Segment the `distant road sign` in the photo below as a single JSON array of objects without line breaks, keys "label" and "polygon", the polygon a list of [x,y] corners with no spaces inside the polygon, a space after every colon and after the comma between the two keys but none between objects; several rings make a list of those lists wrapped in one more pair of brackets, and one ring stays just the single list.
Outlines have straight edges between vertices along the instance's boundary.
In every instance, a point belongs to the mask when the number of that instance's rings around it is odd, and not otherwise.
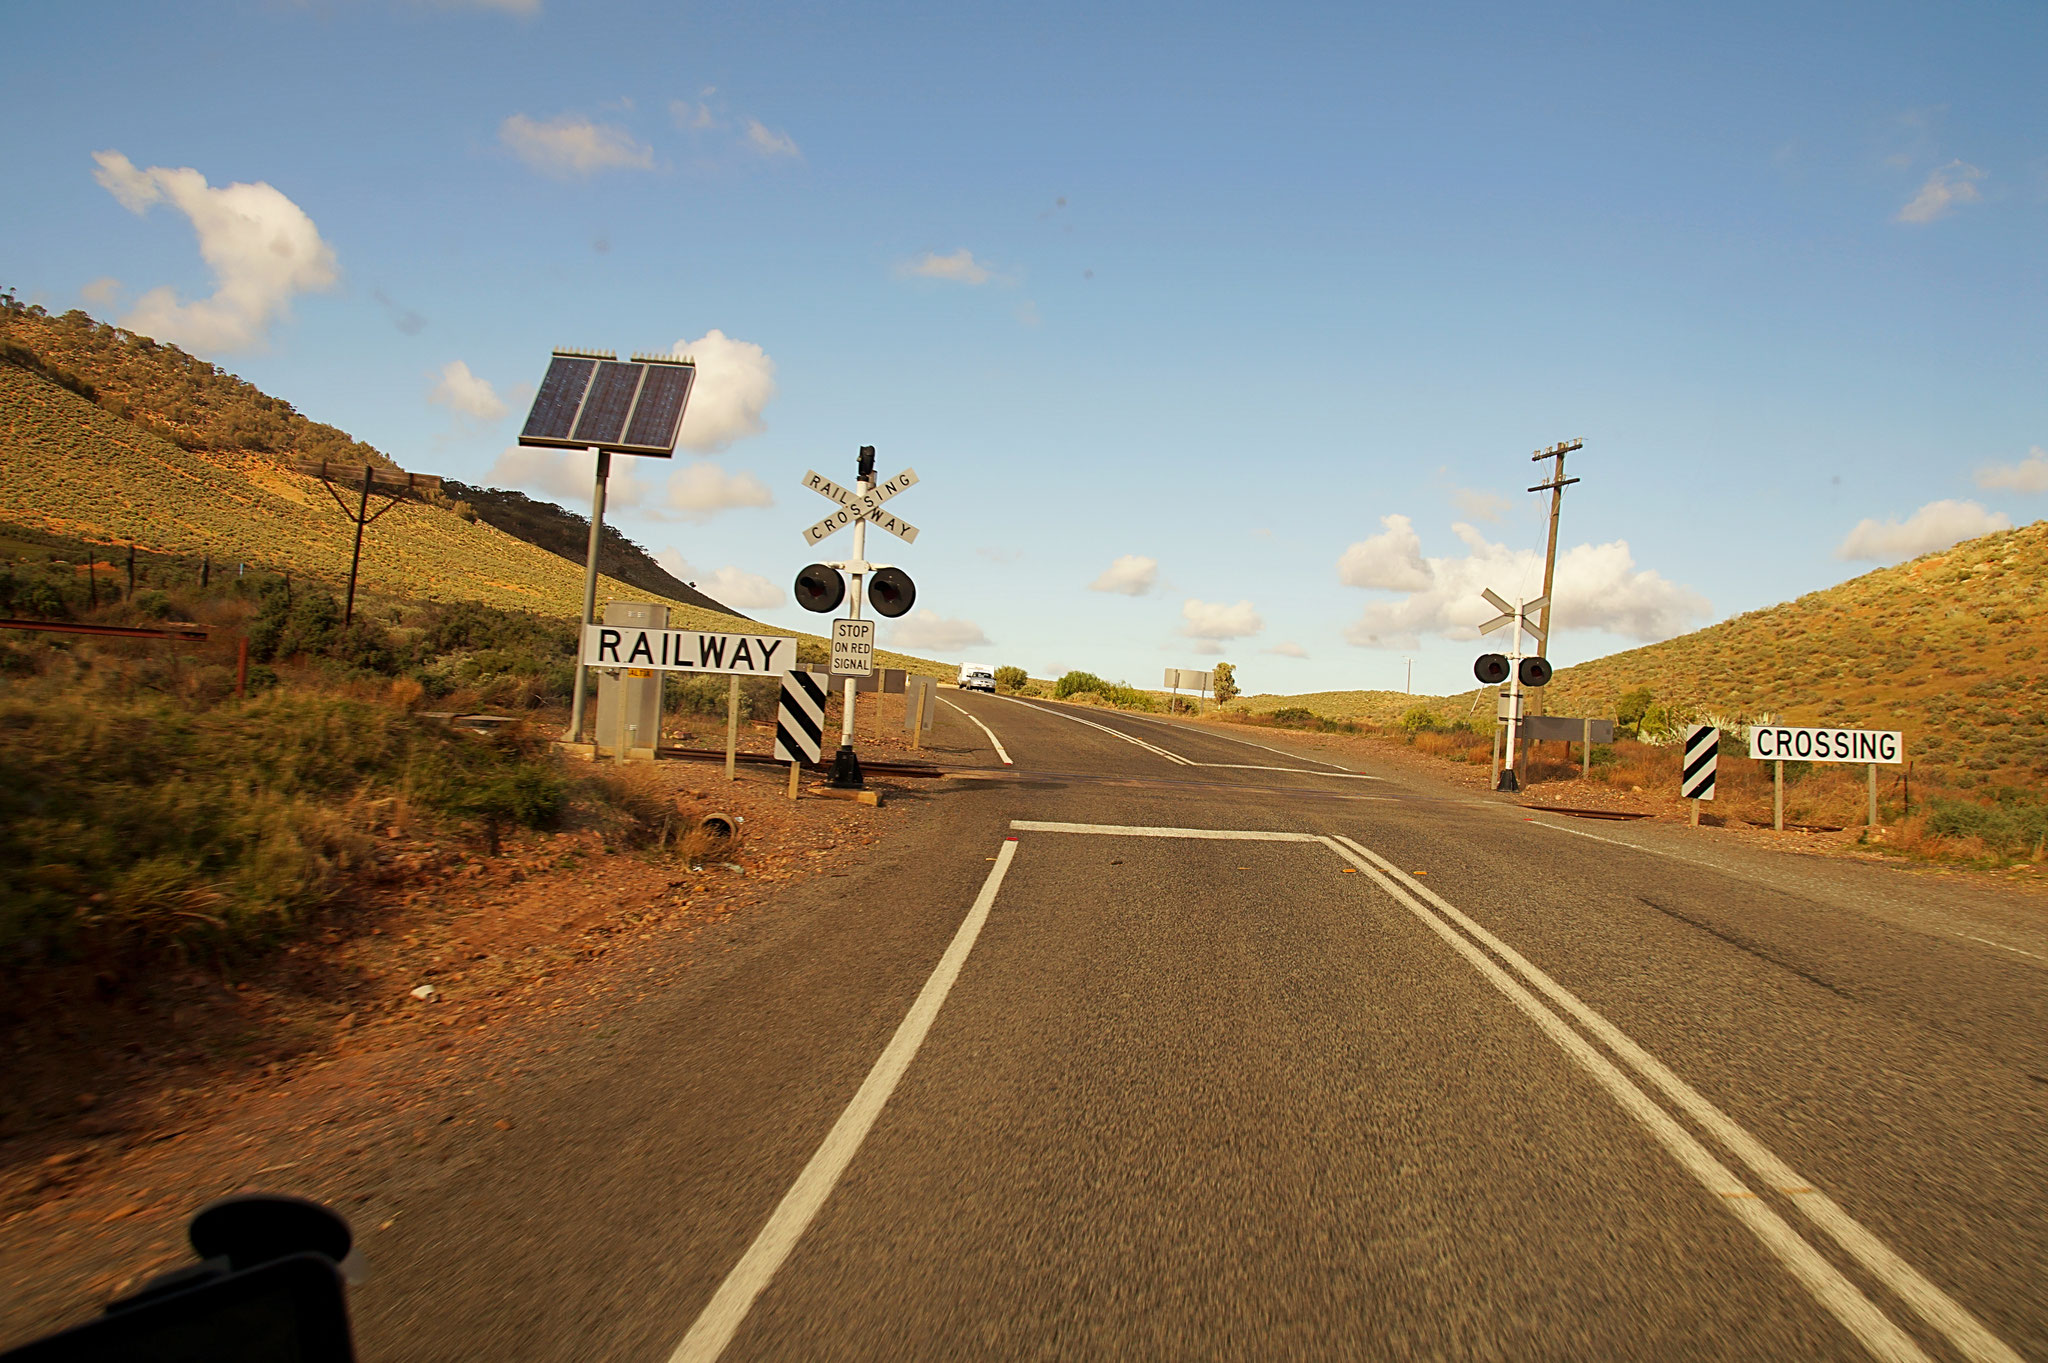
[{"label": "distant road sign", "polygon": [[584,667],[643,669],[760,675],[784,674],[797,667],[795,641],[787,636],[760,636],[589,624],[584,629],[581,662]]},{"label": "distant road sign", "polygon": [[818,763],[820,759],[826,691],[825,685],[813,672],[797,671],[784,675],[782,682],[773,755],[779,761]]},{"label": "distant road sign", "polygon": [[836,676],[866,677],[874,671],[873,661],[875,626],[873,620],[836,619],[833,623],[831,674]]},{"label": "distant road sign", "polygon": [[1750,757],[1761,760],[1796,760],[1864,764],[1897,765],[1904,762],[1902,732],[1874,730],[1754,726],[1750,734]]},{"label": "distant road sign", "polygon": [[1207,692],[1211,687],[1212,675],[1210,671],[1173,668],[1165,668],[1164,685],[1171,690],[1184,690],[1200,692]]},{"label": "distant road sign", "polygon": [[1680,796],[1687,799],[1710,800],[1715,798],[1716,769],[1720,730],[1714,726],[1694,725],[1689,728],[1683,751]]}]

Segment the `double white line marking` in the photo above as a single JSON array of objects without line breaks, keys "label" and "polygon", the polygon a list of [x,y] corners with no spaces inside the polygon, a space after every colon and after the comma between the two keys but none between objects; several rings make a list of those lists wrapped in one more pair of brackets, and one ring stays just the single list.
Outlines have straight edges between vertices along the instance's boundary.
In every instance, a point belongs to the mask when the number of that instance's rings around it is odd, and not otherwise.
[{"label": "double white line marking", "polygon": [[1878,1359],[1923,1362],[1929,1356],[1840,1271],[1833,1266],[1614,1063],[1479,948],[1481,943],[1519,976],[1575,1020],[1752,1171],[1763,1184],[1783,1197],[1974,1363],[2022,1363],[2019,1355],[1817,1188],[1625,1034],[1492,933],[1384,859],[1347,837],[1318,839],[1371,878],[1455,950],[1588,1073],[1667,1150],[1670,1155],[1758,1238]]}]

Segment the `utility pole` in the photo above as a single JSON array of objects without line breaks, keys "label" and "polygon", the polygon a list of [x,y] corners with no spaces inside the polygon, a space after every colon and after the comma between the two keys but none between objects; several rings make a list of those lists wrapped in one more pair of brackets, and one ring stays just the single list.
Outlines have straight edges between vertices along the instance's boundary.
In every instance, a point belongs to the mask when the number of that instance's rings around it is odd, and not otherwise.
[{"label": "utility pole", "polygon": [[1403,658],[1407,668],[1406,675],[1405,693],[1412,694],[1412,670],[1413,658]]},{"label": "utility pole", "polygon": [[[1539,623],[1542,643],[1540,647],[1547,649],[1551,631],[1551,613],[1562,490],[1580,479],[1564,477],[1564,461],[1567,454],[1583,448],[1583,439],[1573,439],[1533,452],[1532,463],[1554,458],[1555,466],[1550,480],[1529,489],[1532,494],[1550,490],[1551,499],[1545,567],[1541,595],[1544,602]],[[1542,691],[1537,691],[1535,698],[1535,713],[1545,713]]]}]

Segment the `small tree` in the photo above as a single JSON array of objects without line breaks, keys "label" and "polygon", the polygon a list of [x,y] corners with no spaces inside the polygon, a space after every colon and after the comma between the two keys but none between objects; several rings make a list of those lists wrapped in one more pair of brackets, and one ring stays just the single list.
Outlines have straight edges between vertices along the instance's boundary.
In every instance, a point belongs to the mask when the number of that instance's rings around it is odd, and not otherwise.
[{"label": "small tree", "polygon": [[994,680],[998,690],[1014,693],[1020,692],[1028,682],[1028,675],[1024,668],[1013,666],[1002,666],[995,669]]},{"label": "small tree", "polygon": [[1212,692],[1214,700],[1220,705],[1226,704],[1239,695],[1240,691],[1234,679],[1234,670],[1231,664],[1224,662],[1218,662],[1212,668]]}]

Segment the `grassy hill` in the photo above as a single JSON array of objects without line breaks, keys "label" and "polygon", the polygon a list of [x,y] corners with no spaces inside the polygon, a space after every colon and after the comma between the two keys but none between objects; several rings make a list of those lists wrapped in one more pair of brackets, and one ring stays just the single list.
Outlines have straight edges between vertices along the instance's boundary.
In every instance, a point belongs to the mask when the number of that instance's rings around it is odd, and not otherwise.
[{"label": "grassy hill", "polygon": [[[95,323],[80,312],[53,319],[0,295],[0,521],[111,546],[136,543],[142,550],[325,580],[347,580],[351,528],[322,485],[284,469],[287,460],[325,458],[390,466],[387,456],[181,351]],[[365,537],[360,583],[367,594],[433,601],[468,600],[573,619],[581,603],[581,548],[588,521],[513,494],[486,494],[483,506],[452,500],[403,502],[377,522]],[[789,633],[740,618],[676,581],[622,537],[608,539],[598,598],[668,601],[673,627]],[[930,660],[881,651],[882,664],[948,677],[953,669]],[[494,521],[525,527],[531,538],[506,533]]]},{"label": "grassy hill", "polygon": [[1611,716],[1623,695],[1643,687],[1674,710],[1741,720],[1770,715],[1785,723],[1899,729],[1906,733],[1908,755],[1934,776],[1959,786],[2048,782],[2048,614],[2040,606],[2041,585],[2048,580],[2048,520],[1989,535],[1659,644],[1623,652],[1560,671],[1548,689],[1551,713]]},{"label": "grassy hill", "polygon": [[[1649,723],[1717,719],[1735,724],[1770,716],[1782,723],[1896,729],[1906,734],[1908,756],[1930,780],[1963,789],[2048,786],[2048,615],[2037,599],[2048,580],[2048,520],[1962,544],[1685,635],[1560,670],[1546,690],[1547,711],[1560,715],[1614,717],[1628,694],[1647,690],[1656,703]],[[1294,696],[1259,695],[1237,702],[1254,714],[1297,706],[1327,718],[1389,722],[1417,703],[1427,703],[1447,722],[1485,711],[1484,691],[1478,689],[1436,699],[1383,691],[1336,691]]]}]

